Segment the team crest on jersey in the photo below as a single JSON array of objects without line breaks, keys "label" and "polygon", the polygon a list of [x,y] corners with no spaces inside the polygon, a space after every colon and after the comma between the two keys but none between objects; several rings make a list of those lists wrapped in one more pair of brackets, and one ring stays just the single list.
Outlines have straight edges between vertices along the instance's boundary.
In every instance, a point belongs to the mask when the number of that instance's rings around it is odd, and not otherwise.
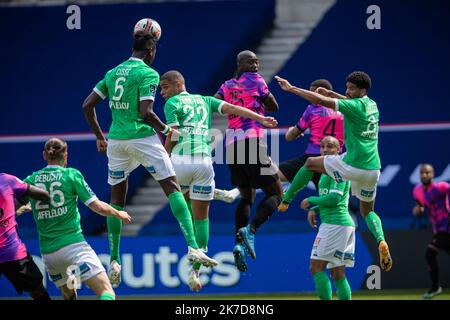
[{"label": "team crest on jersey", "polygon": [[150,85],[150,95],[154,97],[156,96],[156,94],[157,86],[153,85]]}]

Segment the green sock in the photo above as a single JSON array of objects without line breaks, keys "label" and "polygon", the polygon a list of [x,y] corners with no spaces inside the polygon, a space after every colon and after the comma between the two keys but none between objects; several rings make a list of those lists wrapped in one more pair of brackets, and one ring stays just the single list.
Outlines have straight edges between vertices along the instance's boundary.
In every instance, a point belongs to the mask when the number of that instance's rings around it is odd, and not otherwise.
[{"label": "green sock", "polygon": [[192,216],[192,201],[190,198],[188,202],[187,200],[186,202],[188,209]]},{"label": "green sock", "polygon": [[332,298],[332,292],[331,283],[326,272],[322,271],[314,274],[313,277],[316,289],[316,292],[318,296],[321,300],[331,300]]},{"label": "green sock", "polygon": [[371,211],[364,219],[369,229],[372,234],[376,239],[377,243],[381,241],[385,240],[382,225],[381,219],[379,217],[375,212]]},{"label": "green sock", "polygon": [[99,295],[99,300],[115,300],[115,296],[113,294],[106,292],[103,293]]},{"label": "green sock", "polygon": [[307,186],[308,182],[313,178],[314,172],[311,171],[306,168],[306,166],[304,166],[300,168],[300,169],[297,173],[288,189],[284,194],[283,201],[289,203],[293,200],[299,191]]},{"label": "green sock", "polygon": [[338,299],[341,300],[351,300],[351,288],[345,276],[344,278],[336,280],[334,282],[337,291]]},{"label": "green sock", "polygon": [[[116,260],[121,265],[121,261],[119,252],[120,246],[120,241],[122,225],[122,221],[115,217],[107,217],[107,222],[108,238],[110,249],[110,261]],[[123,211],[125,209],[122,207],[114,204],[110,204],[114,209]]]},{"label": "green sock", "polygon": [[[195,219],[193,220],[195,232],[195,238],[197,243],[200,248],[207,250],[207,246],[209,238],[209,219],[206,219],[200,220]],[[201,267],[201,263],[194,263],[192,268],[199,271]]]},{"label": "green sock", "polygon": [[181,192],[172,192],[168,198],[170,207],[173,214],[179,223],[184,237],[188,245],[189,246],[195,249],[199,248],[196,242],[192,220],[192,218],[185,200]]}]

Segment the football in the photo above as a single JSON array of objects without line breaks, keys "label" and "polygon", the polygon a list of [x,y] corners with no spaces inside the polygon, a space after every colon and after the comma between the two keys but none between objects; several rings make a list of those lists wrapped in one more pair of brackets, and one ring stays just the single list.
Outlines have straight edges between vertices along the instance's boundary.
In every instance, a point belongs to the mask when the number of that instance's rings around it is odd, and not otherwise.
[{"label": "football", "polygon": [[143,18],[136,23],[134,27],[134,34],[138,31],[145,31],[151,34],[156,40],[157,41],[160,39],[162,30],[158,22],[152,19],[148,18]]}]

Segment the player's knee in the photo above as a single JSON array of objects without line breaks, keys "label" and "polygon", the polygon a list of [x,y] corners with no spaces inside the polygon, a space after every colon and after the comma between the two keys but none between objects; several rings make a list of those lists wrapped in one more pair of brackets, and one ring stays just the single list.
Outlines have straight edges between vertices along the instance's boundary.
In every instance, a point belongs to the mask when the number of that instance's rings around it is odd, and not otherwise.
[{"label": "player's knee", "polygon": [[314,261],[310,261],[310,271],[311,275],[313,275],[319,272],[323,271],[319,265]]},{"label": "player's knee", "polygon": [[330,275],[333,281],[340,280],[344,278],[345,276],[345,272],[346,271],[334,268],[332,269],[330,269]]}]

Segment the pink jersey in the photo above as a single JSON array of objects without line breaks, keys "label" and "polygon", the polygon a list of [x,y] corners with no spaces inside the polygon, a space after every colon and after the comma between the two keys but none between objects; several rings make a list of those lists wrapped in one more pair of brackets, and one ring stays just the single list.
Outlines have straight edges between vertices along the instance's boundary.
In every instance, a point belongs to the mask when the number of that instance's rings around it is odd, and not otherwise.
[{"label": "pink jersey", "polygon": [[449,205],[448,196],[450,192],[450,185],[446,182],[432,182],[425,192],[424,187],[422,184],[416,186],[413,191],[413,196],[416,201],[429,209],[429,217],[432,225],[433,233],[441,232],[450,233],[449,220]]},{"label": "pink jersey", "polygon": [[296,125],[299,130],[303,132],[309,128],[311,136],[307,147],[304,154],[320,154],[320,148],[321,140],[326,136],[333,136],[339,140],[341,148],[344,146],[344,138],[343,115],[339,112],[333,110],[322,106],[312,105],[308,105],[308,106]]},{"label": "pink jersey", "polygon": [[14,176],[0,172],[0,263],[19,260],[27,257],[27,251],[25,246],[20,239],[17,232],[17,223],[15,219],[15,209],[14,200],[15,196],[19,197],[24,195],[27,191],[29,186]]},{"label": "pink jersey", "polygon": [[[264,107],[261,101],[269,95],[269,90],[267,85],[263,78],[257,73],[249,72],[245,72],[237,79],[231,79],[222,84],[217,93],[223,96],[225,101],[229,103],[247,108],[261,115],[264,115]],[[228,115],[228,128],[233,130],[228,130],[227,132],[227,144],[234,142],[232,141],[248,138],[262,138],[264,135],[264,127],[258,122],[254,120],[233,115]],[[232,133],[236,130],[243,130],[245,134]],[[232,140],[228,139],[231,135],[235,137]]]}]

